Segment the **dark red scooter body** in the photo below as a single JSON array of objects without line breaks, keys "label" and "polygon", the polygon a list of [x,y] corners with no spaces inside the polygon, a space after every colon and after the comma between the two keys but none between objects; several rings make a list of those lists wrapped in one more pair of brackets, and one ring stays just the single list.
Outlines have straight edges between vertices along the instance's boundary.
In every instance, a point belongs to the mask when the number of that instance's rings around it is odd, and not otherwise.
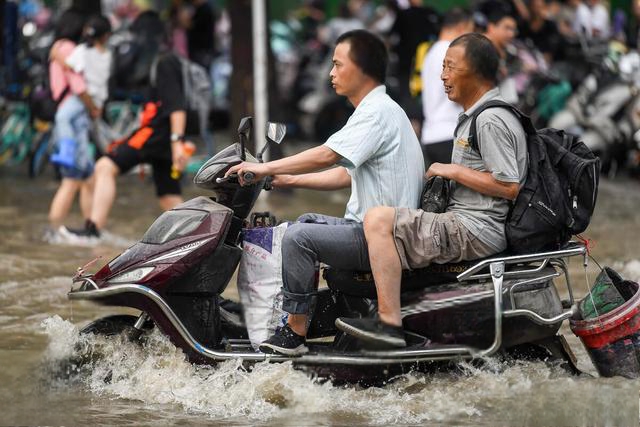
[{"label": "dark red scooter body", "polygon": [[[459,346],[489,347],[496,336],[494,299],[491,277],[483,269],[484,277],[468,283],[457,282],[457,275],[472,267],[476,262],[410,272],[403,279],[403,314],[410,347],[388,355],[365,348],[356,340],[337,332],[333,322],[339,316],[369,316],[376,313],[375,286],[370,276],[365,281],[361,277],[364,273],[327,270],[324,276],[330,288],[320,290],[308,337],[335,337],[333,342],[310,344],[311,354],[298,359],[255,353],[249,345],[241,311],[220,297],[235,272],[241,257],[241,232],[265,181],[242,188],[237,182],[219,180],[230,166],[242,160],[240,145],[234,144],[216,155],[203,166],[194,180],[199,186],[215,191],[216,198],[196,197],[161,215],[138,242],[103,267],[94,275],[77,275],[69,297],[73,299],[90,299],[102,304],[137,308],[144,312],[135,324],[139,331],[149,318],[195,362],[213,363],[230,358],[238,358],[248,362],[293,360],[295,365],[339,381],[379,380],[435,360],[455,360],[474,356]],[[563,308],[552,280],[556,270],[550,267],[536,270],[526,282],[505,280],[500,311],[523,307],[549,318],[563,314]],[[501,328],[501,349],[554,337],[563,319],[541,326],[525,316],[512,316]],[[437,357],[428,355],[434,346],[458,347]],[[475,296],[462,304],[455,304],[456,298],[464,299],[466,294]],[[256,161],[247,153],[247,160]]]}]

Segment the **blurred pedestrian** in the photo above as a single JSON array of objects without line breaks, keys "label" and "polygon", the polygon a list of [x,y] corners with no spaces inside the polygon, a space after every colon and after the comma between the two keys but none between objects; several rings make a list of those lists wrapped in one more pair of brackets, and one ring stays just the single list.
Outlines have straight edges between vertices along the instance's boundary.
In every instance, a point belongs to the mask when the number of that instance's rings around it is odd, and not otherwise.
[{"label": "blurred pedestrian", "polygon": [[185,93],[182,85],[183,79],[182,63],[175,53],[165,52],[159,55],[155,67],[155,79],[151,89],[153,100],[145,104],[142,114],[140,127],[130,136],[111,145],[107,154],[98,160],[95,170],[95,185],[90,214],[84,230],[75,230],[74,234],[90,239],[99,238],[107,222],[108,217],[116,196],[116,176],[127,172],[140,163],[151,163],[153,170],[153,178],[160,207],[164,210],[168,210],[183,202],[178,174],[186,167],[188,155],[185,149],[185,134],[190,130],[198,129],[198,124],[194,115],[188,113]]},{"label": "blurred pedestrian", "polygon": [[515,80],[511,76],[520,71],[520,61],[517,55],[517,49],[512,48],[512,43],[517,34],[517,22],[511,7],[496,7],[488,12],[486,29],[484,34],[492,43],[496,49],[500,58],[498,73],[498,79],[500,91],[506,102],[517,103],[519,98]]},{"label": "blurred pedestrian", "polygon": [[611,27],[610,16],[608,8],[603,4],[601,0],[585,0],[590,13],[591,31],[591,38],[602,40],[608,40],[611,34]]},{"label": "blurred pedestrian", "polygon": [[640,31],[640,0],[633,0],[631,8],[631,16],[627,20],[625,31],[626,32],[625,36],[626,40],[628,46],[633,49],[637,49],[639,45]]},{"label": "blurred pedestrian", "polygon": [[83,216],[87,219],[90,211],[91,177],[94,166],[94,160],[89,148],[89,131],[90,117],[99,117],[100,109],[95,106],[88,91],[86,82],[82,75],[68,66],[66,62],[82,37],[85,18],[82,13],[74,9],[69,9],[62,14],[56,23],[55,40],[50,52],[49,72],[50,84],[53,99],[58,102],[54,125],[54,135],[56,146],[56,152],[52,157],[52,161],[60,166],[61,182],[52,200],[49,211],[50,233],[48,239],[52,242],[68,242],[74,238],[67,228],[62,225],[71,208],[76,194],[80,191],[80,205]]},{"label": "blurred pedestrian", "polygon": [[187,32],[192,25],[193,9],[190,4],[183,0],[173,0],[169,10],[169,32],[171,47],[173,52],[185,58],[189,58],[189,52]]},{"label": "blurred pedestrian", "polygon": [[529,2],[527,18],[521,22],[519,29],[519,38],[530,41],[545,57],[546,61],[550,64],[554,60],[562,58],[563,39],[556,24],[549,16],[547,5],[545,0],[530,0]]},{"label": "blurred pedestrian", "polygon": [[89,18],[85,26],[84,35],[86,42],[77,46],[64,63],[77,73],[82,74],[87,86],[87,91],[90,96],[95,107],[101,110],[108,97],[108,85],[112,63],[112,55],[107,45],[108,40],[111,34],[111,25],[109,21],[105,16],[99,15],[94,15]]},{"label": "blurred pedestrian", "polygon": [[421,138],[426,169],[432,163],[450,163],[453,144],[453,136],[459,115],[462,111],[462,107],[448,99],[444,86],[440,77],[442,73],[442,65],[448,48],[451,41],[463,34],[473,31],[474,23],[471,15],[466,9],[454,8],[447,12],[444,16],[438,39],[430,48],[425,57],[421,72],[422,88],[422,104],[424,119]]},{"label": "blurred pedestrian", "polygon": [[484,34],[492,43],[497,50],[503,66],[508,56],[507,48],[516,36],[518,28],[516,18],[510,11],[505,8],[496,8],[487,14],[487,23],[486,30]]},{"label": "blurred pedestrian", "polygon": [[396,40],[393,50],[397,56],[396,73],[398,85],[395,98],[407,113],[417,134],[418,134],[422,119],[419,105],[411,96],[409,84],[413,68],[413,62],[418,45],[422,42],[436,40],[439,30],[440,16],[434,9],[424,6],[422,0],[410,0],[407,8],[398,10],[394,24],[391,29],[390,36]]},{"label": "blurred pedestrian", "polygon": [[210,69],[213,59],[215,51],[214,34],[215,29],[213,12],[207,0],[192,0],[191,4],[193,8],[190,25],[187,31],[188,47],[188,52],[190,60],[203,66],[206,70]]},{"label": "blurred pedestrian", "polygon": [[571,30],[572,30],[574,36],[590,39],[592,34],[591,14],[587,5],[581,0],[568,0],[567,3],[572,14]]}]

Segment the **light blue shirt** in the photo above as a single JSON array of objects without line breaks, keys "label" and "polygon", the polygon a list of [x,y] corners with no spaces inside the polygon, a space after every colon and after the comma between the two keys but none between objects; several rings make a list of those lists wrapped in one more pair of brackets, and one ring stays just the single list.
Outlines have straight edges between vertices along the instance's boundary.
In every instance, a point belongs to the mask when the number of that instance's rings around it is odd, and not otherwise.
[{"label": "light blue shirt", "polygon": [[331,136],[324,145],[343,157],[338,163],[346,168],[351,177],[351,195],[346,208],[345,217],[362,223],[367,209],[378,206],[418,208],[424,177],[424,161],[419,141],[404,110],[386,94],[385,85],[380,85],[367,94],[362,100],[343,128]]}]

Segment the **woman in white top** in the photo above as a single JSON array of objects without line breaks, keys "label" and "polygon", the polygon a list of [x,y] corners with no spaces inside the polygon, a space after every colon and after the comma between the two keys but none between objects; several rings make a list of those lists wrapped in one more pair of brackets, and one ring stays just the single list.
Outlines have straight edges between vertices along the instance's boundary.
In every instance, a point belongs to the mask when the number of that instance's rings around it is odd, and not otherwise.
[{"label": "woman in white top", "polygon": [[[85,101],[81,100],[79,95],[69,94],[60,105],[56,113],[56,138],[58,142],[58,152],[52,156],[52,161],[59,164],[63,174],[71,184],[63,183],[58,189],[50,206],[49,215],[52,231],[49,241],[53,243],[68,243],[78,245],[94,245],[97,241],[85,241],[77,237],[61,224],[67,216],[72,206],[77,192],[81,192],[81,209],[85,217],[90,211],[90,205],[93,182],[92,178],[95,162],[94,153],[90,146],[89,138],[90,118],[99,118],[108,95],[108,82],[111,66],[111,54],[106,46],[111,30],[110,22],[103,16],[96,15],[88,19],[83,30],[83,35],[86,42],[78,45],[66,56],[62,55],[57,48],[52,50],[52,59],[72,74],[83,80]],[[62,147],[66,143],[66,152]]]}]

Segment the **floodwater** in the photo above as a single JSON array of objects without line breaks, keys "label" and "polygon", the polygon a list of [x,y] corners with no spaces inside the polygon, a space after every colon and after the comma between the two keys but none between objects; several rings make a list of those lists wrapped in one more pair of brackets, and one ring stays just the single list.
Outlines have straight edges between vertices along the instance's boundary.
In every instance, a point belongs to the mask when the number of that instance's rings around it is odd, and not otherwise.
[{"label": "floodwater", "polygon": [[[92,249],[47,244],[42,240],[48,206],[56,185],[50,175],[31,181],[21,169],[0,169],[0,409],[0,425],[353,425],[429,425],[626,426],[639,424],[639,381],[620,378],[599,378],[580,342],[564,326],[563,330],[586,375],[575,377],[541,362],[510,363],[491,361],[481,368],[462,363],[454,372],[404,375],[382,387],[337,386],[315,380],[285,364],[258,364],[250,373],[231,361],[215,368],[194,366],[160,334],[154,331],[144,349],[117,337],[109,339],[81,336],[77,330],[92,320],[114,311],[85,302],[69,302],[66,296],[74,269],[99,256],[96,267],[105,263],[142,234],[159,213],[150,181],[132,175],[122,178],[109,229],[112,234],[108,243]],[[587,236],[595,240],[592,253],[602,265],[610,265],[626,277],[640,282],[640,185],[638,181],[601,182],[598,207]],[[263,196],[257,209],[270,209],[285,220],[310,210],[341,216],[346,198],[345,193],[323,194],[296,192],[293,197],[275,194]],[[572,266],[577,297],[582,297],[587,289],[580,263]],[[81,369],[70,371],[68,360],[90,359]],[[69,219],[70,226],[82,223],[77,211]],[[197,188],[188,186],[187,197],[201,194]],[[592,262],[588,270],[589,280],[594,280],[596,272]],[[235,297],[232,284],[227,296]],[[104,381],[110,371],[111,381]]]}]

